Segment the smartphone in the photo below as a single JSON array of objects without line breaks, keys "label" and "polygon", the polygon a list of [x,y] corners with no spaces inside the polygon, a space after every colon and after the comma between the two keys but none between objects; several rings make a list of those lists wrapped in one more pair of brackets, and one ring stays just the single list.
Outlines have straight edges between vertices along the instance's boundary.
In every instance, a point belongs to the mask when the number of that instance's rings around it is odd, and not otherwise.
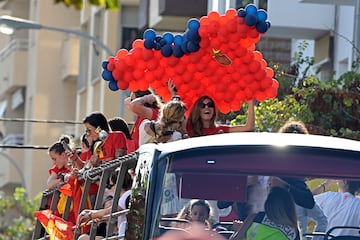
[{"label": "smartphone", "polygon": [[71,152],[73,152],[73,150],[63,139],[61,142],[65,150],[67,150]]}]

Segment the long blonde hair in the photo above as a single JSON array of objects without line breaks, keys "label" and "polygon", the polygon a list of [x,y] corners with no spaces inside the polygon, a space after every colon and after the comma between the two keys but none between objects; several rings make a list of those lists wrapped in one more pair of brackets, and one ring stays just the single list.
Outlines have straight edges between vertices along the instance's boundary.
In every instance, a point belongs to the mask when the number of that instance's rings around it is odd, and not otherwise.
[{"label": "long blonde hair", "polygon": [[297,217],[295,208],[295,204],[291,194],[286,189],[279,187],[272,187],[268,196],[265,202],[265,212],[269,219],[274,222],[274,223],[292,227],[297,229]]},{"label": "long blonde hair", "polygon": [[[160,123],[156,129],[156,134],[155,138],[159,138],[158,139],[154,139],[155,141],[162,142],[163,141],[159,141],[161,137],[166,136],[166,132],[170,129],[171,129],[171,125],[175,123],[180,123],[184,121],[185,121],[185,113],[186,109],[185,105],[182,101],[178,100],[172,100],[162,106],[157,122]],[[166,140],[166,138],[162,140]]]}]

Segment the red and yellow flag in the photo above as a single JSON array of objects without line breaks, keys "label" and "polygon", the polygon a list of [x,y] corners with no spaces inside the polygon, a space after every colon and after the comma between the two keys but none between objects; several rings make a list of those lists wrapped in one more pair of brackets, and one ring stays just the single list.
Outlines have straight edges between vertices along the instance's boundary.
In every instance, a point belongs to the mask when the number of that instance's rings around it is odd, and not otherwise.
[{"label": "red and yellow flag", "polygon": [[48,234],[49,234],[50,240],[62,240],[73,239],[74,235],[73,230],[74,224],[70,222],[68,222],[57,216],[53,214],[51,210],[47,210],[35,211],[35,215],[39,221],[43,226]]}]

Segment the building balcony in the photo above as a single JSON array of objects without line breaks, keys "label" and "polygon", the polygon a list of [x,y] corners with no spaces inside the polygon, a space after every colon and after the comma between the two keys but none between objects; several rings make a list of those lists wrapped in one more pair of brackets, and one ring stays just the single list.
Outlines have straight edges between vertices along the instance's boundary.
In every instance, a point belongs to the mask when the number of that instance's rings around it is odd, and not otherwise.
[{"label": "building balcony", "polygon": [[28,57],[28,41],[24,39],[12,39],[0,52],[0,96],[1,96],[7,93],[11,93],[20,87],[25,87],[27,79]]},{"label": "building balcony", "polygon": [[266,34],[267,37],[274,37],[294,39],[311,39],[316,40],[328,34],[332,30],[334,30],[335,12],[335,5],[313,4],[308,4],[315,1],[299,1],[279,0],[277,1],[269,1],[267,10],[269,19],[271,23],[271,27]]},{"label": "building balcony", "polygon": [[139,28],[143,29],[146,28],[152,28],[160,30],[165,30],[178,31],[183,32],[186,28],[187,21],[192,17],[199,18],[202,16],[207,15],[208,5],[208,0],[184,0],[180,1],[176,0],[141,0],[139,9],[140,13]]}]

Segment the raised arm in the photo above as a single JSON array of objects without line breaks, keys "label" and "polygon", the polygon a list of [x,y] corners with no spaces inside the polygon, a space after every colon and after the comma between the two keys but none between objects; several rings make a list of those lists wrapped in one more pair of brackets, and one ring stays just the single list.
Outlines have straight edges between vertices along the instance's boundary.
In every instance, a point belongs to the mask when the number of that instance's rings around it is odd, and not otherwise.
[{"label": "raised arm", "polygon": [[247,120],[245,125],[241,125],[231,126],[229,130],[229,132],[249,132],[254,130],[255,126],[255,117],[254,104],[255,106],[254,100],[249,100],[251,101],[247,101],[248,107],[248,113]]},{"label": "raised arm", "polygon": [[142,118],[148,119],[152,119],[153,112],[152,108],[148,106],[145,105],[147,104],[152,105],[156,100],[157,102],[156,96],[152,94],[146,95],[138,98],[134,98],[131,96],[135,95],[132,92],[132,95],[124,100],[124,103],[130,111]]}]

